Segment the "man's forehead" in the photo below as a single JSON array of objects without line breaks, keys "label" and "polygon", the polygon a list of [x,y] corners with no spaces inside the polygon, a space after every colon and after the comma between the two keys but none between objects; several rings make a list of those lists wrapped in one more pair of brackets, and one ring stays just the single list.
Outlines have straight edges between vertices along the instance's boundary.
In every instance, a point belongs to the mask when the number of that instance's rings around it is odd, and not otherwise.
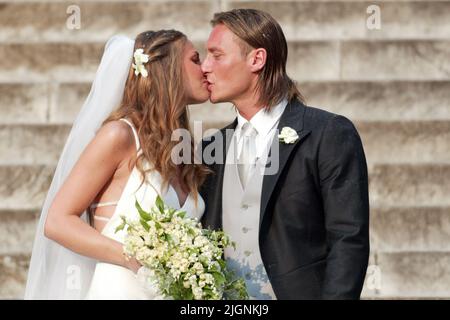
[{"label": "man's forehead", "polygon": [[234,35],[226,26],[222,24],[217,24],[213,29],[209,37],[207,44],[208,49],[218,49],[222,48],[225,44],[230,44],[230,41],[233,41],[233,35]]}]

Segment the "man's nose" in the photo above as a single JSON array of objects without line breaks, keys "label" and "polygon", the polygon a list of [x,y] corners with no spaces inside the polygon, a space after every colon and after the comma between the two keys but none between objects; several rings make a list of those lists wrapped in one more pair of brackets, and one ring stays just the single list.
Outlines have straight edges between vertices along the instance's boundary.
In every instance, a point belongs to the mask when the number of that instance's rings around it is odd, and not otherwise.
[{"label": "man's nose", "polygon": [[201,69],[203,73],[207,73],[211,71],[210,68],[209,58],[207,56],[201,64]]}]

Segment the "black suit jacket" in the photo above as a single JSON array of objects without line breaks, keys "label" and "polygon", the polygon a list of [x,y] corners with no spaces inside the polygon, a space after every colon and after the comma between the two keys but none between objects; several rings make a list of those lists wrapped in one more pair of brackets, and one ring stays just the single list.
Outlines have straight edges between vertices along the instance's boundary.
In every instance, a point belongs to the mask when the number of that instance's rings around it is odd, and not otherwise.
[{"label": "black suit jacket", "polygon": [[[278,130],[286,126],[296,130],[300,138],[293,144],[279,144],[279,169],[275,175],[266,175],[263,180],[260,216],[259,248],[264,265],[275,293],[278,299],[359,299],[362,289],[369,258],[369,206],[367,165],[361,140],[353,124],[347,118],[318,109],[306,106],[299,101],[295,100],[288,104],[281,117]],[[201,194],[205,201],[206,210],[202,220],[203,226],[218,229],[222,229],[222,190],[226,149],[226,143],[223,148],[215,150],[216,161],[208,165],[213,171],[201,188]],[[214,136],[203,139],[203,151],[213,142],[221,139],[225,142],[230,140],[231,135],[226,139],[225,130],[236,128],[237,118],[233,123],[219,131]],[[273,143],[279,143],[276,136]]]}]

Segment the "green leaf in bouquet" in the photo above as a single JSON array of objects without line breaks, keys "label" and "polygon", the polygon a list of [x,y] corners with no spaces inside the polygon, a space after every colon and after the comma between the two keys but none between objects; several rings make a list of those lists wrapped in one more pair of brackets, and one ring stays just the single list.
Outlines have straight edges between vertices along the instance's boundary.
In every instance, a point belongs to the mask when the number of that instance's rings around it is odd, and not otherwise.
[{"label": "green leaf in bouquet", "polygon": [[226,279],[224,275],[220,272],[216,272],[214,271],[211,273],[214,279],[218,286],[222,286],[226,281]]},{"label": "green leaf in bouquet", "polygon": [[186,211],[179,211],[177,215],[181,218],[184,219],[186,216]]},{"label": "green leaf in bouquet", "polygon": [[116,233],[124,229],[125,225],[125,223],[122,223],[122,224],[118,226],[115,230],[115,234]]},{"label": "green leaf in bouquet", "polygon": [[186,295],[185,299],[188,300],[192,300],[194,299],[194,295],[193,294],[192,289],[188,289],[186,293]]},{"label": "green leaf in bouquet", "polygon": [[126,218],[123,216],[121,216],[122,222],[115,230],[115,234],[116,233],[124,229],[127,224]]},{"label": "green leaf in bouquet", "polygon": [[164,203],[161,197],[158,195],[156,199],[155,203],[161,214],[164,214]]},{"label": "green leaf in bouquet", "polygon": [[248,291],[247,290],[246,283],[243,278],[238,278],[233,270],[228,269],[224,269],[225,271],[226,284],[224,288],[224,298],[228,300],[245,300],[249,299]]},{"label": "green leaf in bouquet", "polygon": [[165,236],[165,240],[168,242],[173,242],[173,239],[171,235],[166,233],[164,236]]},{"label": "green leaf in bouquet", "polygon": [[137,198],[135,202],[135,207],[136,207],[142,220],[147,221],[151,220],[152,217],[145,211],[142,208],[137,200]]},{"label": "green leaf in bouquet", "polygon": [[154,221],[156,229],[160,229],[164,227],[157,221]]},{"label": "green leaf in bouquet", "polygon": [[204,267],[207,266],[207,265],[209,261],[207,260],[209,259],[204,256],[200,256],[199,259],[199,261]]},{"label": "green leaf in bouquet", "polygon": [[214,294],[213,290],[207,287],[204,287],[203,290],[204,293],[207,298],[211,298],[215,295]]},{"label": "green leaf in bouquet", "polygon": [[183,283],[184,281],[182,277],[178,278],[173,284],[174,287],[177,294],[180,298],[180,300],[193,300],[194,298],[193,292],[191,287],[187,288],[184,287]]},{"label": "green leaf in bouquet", "polygon": [[195,230],[193,228],[189,228],[188,231],[188,235],[191,235],[189,236],[194,237],[196,234]]},{"label": "green leaf in bouquet", "polygon": [[219,263],[218,262],[216,263],[211,263],[208,267],[208,272],[220,272],[221,268]]},{"label": "green leaf in bouquet", "polygon": [[200,250],[197,248],[189,248],[188,251],[189,255],[194,256],[194,255],[197,256],[200,254]]},{"label": "green leaf in bouquet", "polygon": [[245,281],[242,279],[236,279],[236,280],[228,282],[224,289],[224,298],[228,300],[247,300],[250,298],[249,297]]},{"label": "green leaf in bouquet", "polygon": [[169,221],[173,218],[174,214],[178,211],[176,209],[169,207],[168,213]]},{"label": "green leaf in bouquet", "polygon": [[140,222],[144,229],[148,232],[150,230],[150,226],[148,224],[145,220],[141,219]]},{"label": "green leaf in bouquet", "polygon": [[222,259],[218,259],[220,260],[217,260],[221,268],[222,269],[226,269],[226,262]]}]

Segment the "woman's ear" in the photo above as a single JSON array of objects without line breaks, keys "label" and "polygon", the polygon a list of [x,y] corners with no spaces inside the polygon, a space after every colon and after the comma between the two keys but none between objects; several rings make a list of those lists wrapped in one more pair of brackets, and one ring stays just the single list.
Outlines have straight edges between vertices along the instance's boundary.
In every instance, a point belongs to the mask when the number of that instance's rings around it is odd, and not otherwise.
[{"label": "woman's ear", "polygon": [[263,48],[259,48],[252,50],[249,55],[250,70],[253,72],[258,72],[263,69],[265,65],[267,57],[267,53],[265,49]]}]

